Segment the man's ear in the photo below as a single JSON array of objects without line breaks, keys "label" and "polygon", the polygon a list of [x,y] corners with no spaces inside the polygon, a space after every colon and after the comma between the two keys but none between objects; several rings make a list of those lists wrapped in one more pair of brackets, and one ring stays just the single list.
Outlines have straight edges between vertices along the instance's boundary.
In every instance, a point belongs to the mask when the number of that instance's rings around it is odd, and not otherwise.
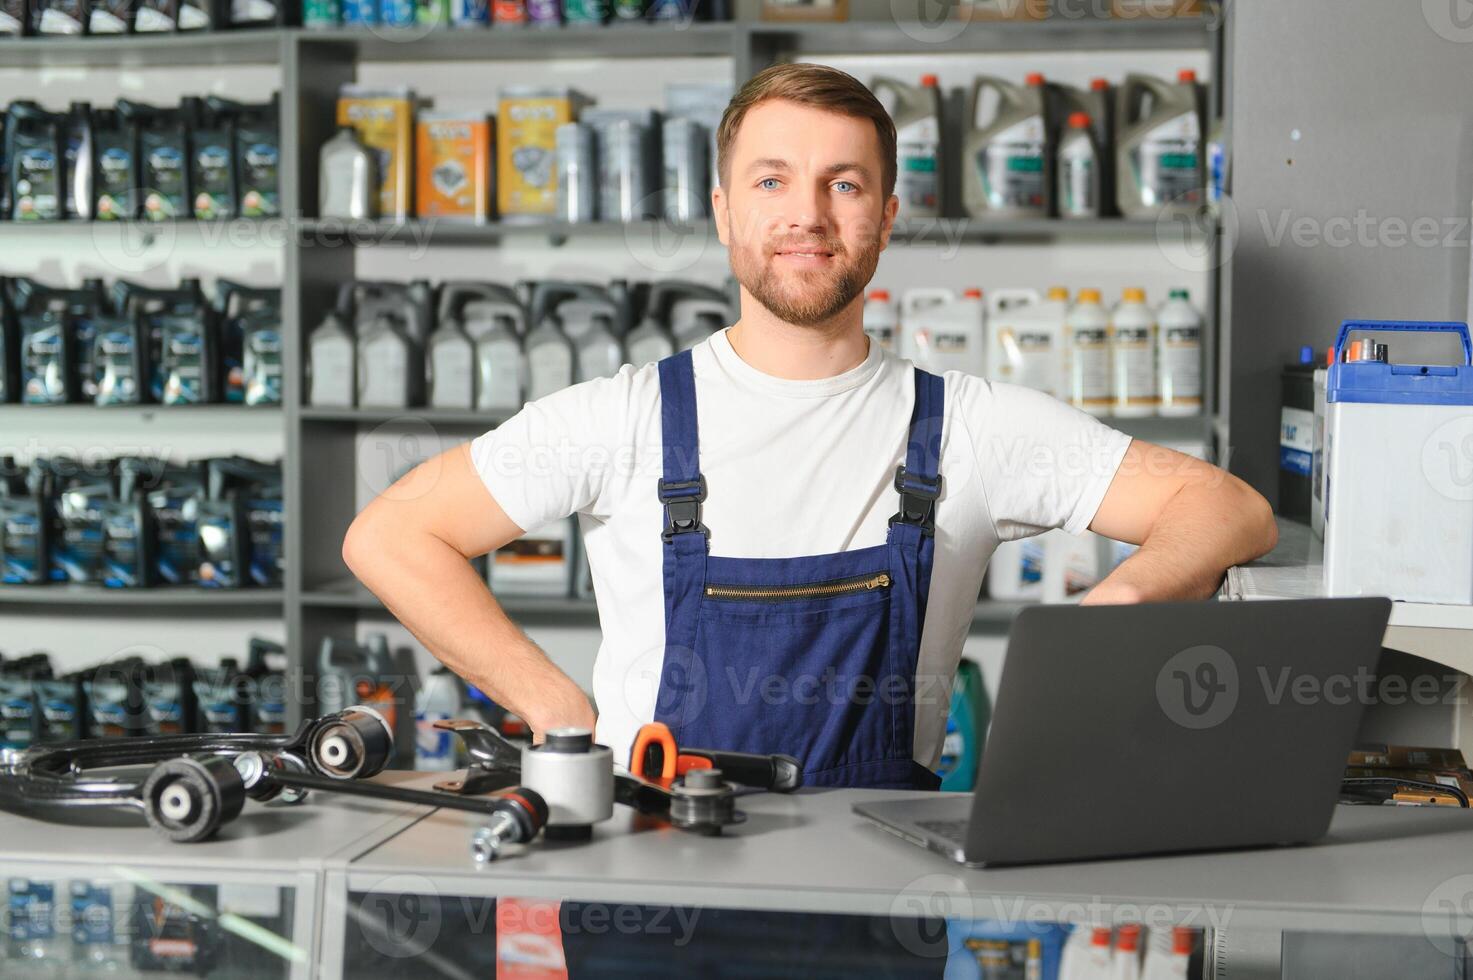
[{"label": "man's ear", "polygon": [[888,199],[883,210],[882,219],[880,247],[882,251],[888,246],[895,221],[898,213],[899,197],[893,193]]},{"label": "man's ear", "polygon": [[728,237],[729,233],[728,224],[728,216],[724,190],[718,182],[711,190],[711,209],[716,225],[718,240],[724,246],[729,246]]}]

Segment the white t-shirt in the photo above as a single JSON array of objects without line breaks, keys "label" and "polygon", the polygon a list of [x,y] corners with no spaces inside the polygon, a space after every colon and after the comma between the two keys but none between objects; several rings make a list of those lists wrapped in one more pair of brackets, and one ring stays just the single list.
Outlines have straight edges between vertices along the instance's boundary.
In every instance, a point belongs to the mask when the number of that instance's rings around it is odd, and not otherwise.
[{"label": "white t-shirt", "polygon": [[[893,475],[904,456],[914,395],[913,366],[871,342],[865,362],[834,378],[794,381],[767,376],[739,358],[723,329],[693,349],[701,469],[709,487],[701,518],[710,531],[710,555],[749,558],[795,557],[847,551],[883,544],[898,501]],[[529,531],[577,513],[586,546],[602,633],[593,679],[598,739],[624,760],[639,725],[652,720],[664,653],[663,514],[656,486],[663,473],[658,366],[652,363],[568,388],[527,404],[512,420],[474,440],[471,457],[486,486],[512,521]],[[933,570],[919,661],[914,759],[934,769],[941,752],[953,676],[973,618],[985,568],[998,543],[1061,527],[1075,535],[1087,530],[1129,445],[1130,437],[1041,392],[947,371]]]}]

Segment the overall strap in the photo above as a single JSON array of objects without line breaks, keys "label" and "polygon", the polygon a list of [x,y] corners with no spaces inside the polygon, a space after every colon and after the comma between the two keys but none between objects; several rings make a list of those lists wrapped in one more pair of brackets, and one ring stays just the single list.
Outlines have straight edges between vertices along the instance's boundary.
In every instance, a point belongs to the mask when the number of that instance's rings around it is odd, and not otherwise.
[{"label": "overall strap", "polygon": [[691,350],[686,350],[661,360],[658,365],[661,394],[661,409],[663,476],[658,485],[658,495],[665,509],[664,538],[668,543],[677,535],[698,532],[709,538],[709,531],[700,521],[701,504],[706,497],[706,483],[699,470],[699,454],[696,399]]},{"label": "overall strap", "polygon": [[916,367],[914,371],[915,393],[905,463],[896,469],[894,485],[900,496],[900,510],[890,521],[891,526],[905,524],[917,526],[926,537],[934,534],[935,505],[941,489],[939,466],[944,409],[944,379]]}]

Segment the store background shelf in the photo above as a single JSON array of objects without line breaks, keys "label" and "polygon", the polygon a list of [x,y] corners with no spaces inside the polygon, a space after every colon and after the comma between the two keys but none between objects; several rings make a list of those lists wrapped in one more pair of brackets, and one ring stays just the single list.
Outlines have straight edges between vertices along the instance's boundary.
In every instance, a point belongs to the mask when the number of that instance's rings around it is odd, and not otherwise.
[{"label": "store background shelf", "polygon": [[[177,222],[105,233],[151,239],[140,255],[95,241],[99,229],[82,224],[37,230],[0,226],[0,241],[123,254],[132,264],[107,275],[146,278],[180,270],[262,281],[246,272],[275,269],[283,285],[286,405],[275,413],[225,407],[192,410],[130,409],[120,415],[80,405],[59,410],[6,409],[0,426],[70,425],[80,442],[121,441],[120,425],[148,421],[150,437],[134,440],[161,448],[212,443],[283,458],[287,513],[287,578],[281,591],[117,593],[62,589],[0,592],[0,614],[44,612],[118,617],[120,629],[155,612],[189,619],[194,630],[221,620],[279,616],[294,671],[311,664],[323,636],[394,628],[375,598],[349,580],[340,557],[342,534],[363,502],[387,484],[365,470],[365,457],[391,452],[396,470],[414,463],[398,433],[430,426],[436,438],[418,440],[419,449],[444,448],[503,421],[484,412],[317,407],[301,404],[305,338],[334,300],[339,284],[355,277],[470,277],[502,281],[557,273],[580,277],[705,275],[726,265],[721,249],[706,247],[702,267],[673,273],[644,263],[660,251],[647,245],[684,237],[715,243],[714,223],[466,224],[426,221],[347,223],[301,217],[252,224]],[[634,92],[659,92],[670,78],[743,81],[771,63],[798,58],[900,58],[906,72],[927,71],[946,58],[954,71],[982,71],[986,57],[1056,52],[1065,58],[1106,51],[1118,66],[1157,53],[1156,71],[1172,70],[1186,51],[1216,79],[1220,39],[1209,20],[1065,20],[1041,23],[897,24],[893,19],[835,24],[738,23],[580,31],[259,30],[190,35],[0,41],[0,67],[74,66],[100,91],[68,96],[105,102],[158,72],[168,90],[153,101],[215,87],[219,79],[249,78],[253,100],[280,89],[282,112],[281,202],[285,215],[310,215],[317,205],[317,149],[333,130],[333,100],[343,82],[418,84],[471,71],[492,78],[478,94],[490,101],[502,75],[535,70],[619,106]],[[933,249],[994,247],[983,264],[966,251],[947,273],[1003,283],[1060,247],[1071,257],[1057,277],[1073,283],[1094,266],[1092,249],[1131,248],[1158,268],[1153,292],[1181,278],[1199,290],[1209,317],[1206,359],[1209,406],[1214,403],[1213,276],[1176,269],[1161,249],[1157,222],[1120,220],[995,222],[955,217],[901,223],[880,271],[892,270],[888,286],[934,268]],[[554,657],[580,662],[598,617],[589,600],[506,600],[506,607]],[[1133,435],[1155,441],[1200,440],[1210,431],[1210,417],[1182,419],[1107,420]],[[999,634],[1025,604],[983,601],[973,615],[972,634]],[[430,263],[409,271],[405,245],[431,248]],[[258,232],[245,248],[213,248],[241,237],[219,232]],[[243,446],[232,441],[244,418],[254,420]],[[948,120],[956,119],[958,90],[948,91]],[[614,253],[629,268],[609,271]],[[578,648],[555,646],[578,633]],[[1012,245],[1024,256],[1002,262]]]},{"label": "store background shelf", "polygon": [[0,611],[10,611],[22,607],[87,607],[93,610],[113,610],[129,613],[144,610],[167,610],[226,611],[255,610],[280,611],[285,601],[285,593],[278,589],[210,589],[188,586],[129,589],[113,589],[96,586],[60,583],[34,586],[0,585]]}]

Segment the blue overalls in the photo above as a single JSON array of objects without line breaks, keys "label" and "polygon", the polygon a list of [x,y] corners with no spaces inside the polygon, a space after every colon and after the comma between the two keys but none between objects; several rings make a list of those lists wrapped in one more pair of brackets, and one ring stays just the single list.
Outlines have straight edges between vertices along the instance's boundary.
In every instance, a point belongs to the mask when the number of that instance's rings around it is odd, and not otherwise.
[{"label": "blue overalls", "polygon": [[940,778],[913,759],[915,677],[933,560],[935,503],[941,487],[938,466],[943,415],[943,379],[918,369],[906,459],[894,479],[901,503],[882,546],[816,556],[750,559],[708,555],[709,533],[699,514],[708,487],[700,472],[695,387],[689,350],[659,361],[664,469],[658,492],[665,509],[663,537],[666,646],[654,720],[668,724],[678,744],[753,753],[786,753],[803,762],[805,785],[936,790]]}]

